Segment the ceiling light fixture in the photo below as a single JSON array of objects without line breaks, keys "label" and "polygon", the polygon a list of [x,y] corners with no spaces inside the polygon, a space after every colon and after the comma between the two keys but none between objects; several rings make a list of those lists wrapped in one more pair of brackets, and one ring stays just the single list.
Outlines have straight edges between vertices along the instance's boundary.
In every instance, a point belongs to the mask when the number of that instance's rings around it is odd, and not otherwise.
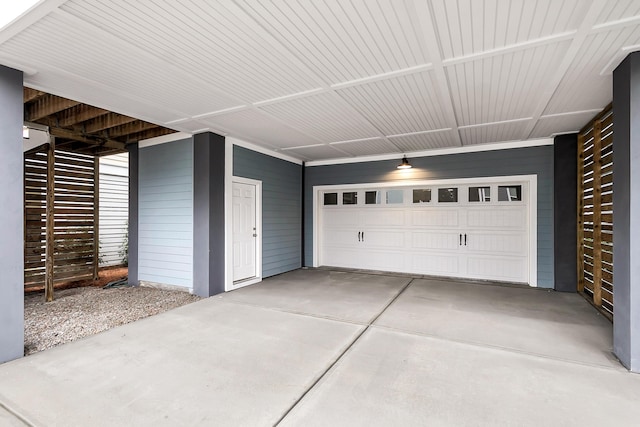
[{"label": "ceiling light fixture", "polygon": [[397,166],[397,169],[408,169],[412,168],[412,164],[411,166],[410,164],[406,156],[406,154],[402,159],[401,164]]}]

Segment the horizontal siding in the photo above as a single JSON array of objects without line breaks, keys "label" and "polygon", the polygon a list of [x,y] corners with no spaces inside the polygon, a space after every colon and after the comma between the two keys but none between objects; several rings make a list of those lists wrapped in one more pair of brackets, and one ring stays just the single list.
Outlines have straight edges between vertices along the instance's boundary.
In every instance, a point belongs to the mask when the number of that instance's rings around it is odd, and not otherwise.
[{"label": "horizontal siding", "polygon": [[138,256],[139,280],[186,287],[192,289],[193,285],[193,144],[191,139],[168,143],[139,149],[139,174],[138,237],[139,241]]},{"label": "horizontal siding", "polygon": [[128,211],[128,153],[123,153],[100,158],[99,180],[99,238],[100,266],[111,266],[123,264],[123,257],[120,253],[123,249],[127,233]]},{"label": "horizontal siding", "polygon": [[[538,179],[537,233],[538,269],[538,286],[552,288],[554,284],[553,253],[553,146],[543,146],[514,149],[414,158],[408,158],[413,166],[410,173],[410,180],[462,179],[467,178],[517,175],[537,175]],[[305,167],[305,265],[309,266],[313,265],[313,186],[389,182],[406,180],[408,175],[395,169],[400,159],[371,162]]]},{"label": "horizontal siding", "polygon": [[302,216],[302,166],[253,151],[242,147],[234,146],[233,155],[233,175],[262,181],[262,201],[263,205],[262,220],[263,233],[262,244],[262,265],[263,277],[268,277],[296,269],[301,268]]}]

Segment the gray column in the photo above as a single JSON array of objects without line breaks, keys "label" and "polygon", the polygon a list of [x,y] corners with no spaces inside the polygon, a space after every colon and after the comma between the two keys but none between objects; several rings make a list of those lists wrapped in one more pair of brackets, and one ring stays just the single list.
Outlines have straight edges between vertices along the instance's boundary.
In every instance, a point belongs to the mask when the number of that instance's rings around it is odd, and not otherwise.
[{"label": "gray column", "polygon": [[0,269],[2,276],[0,283],[0,363],[21,357],[24,353],[24,239],[23,224],[24,219],[23,170],[24,163],[22,134],[23,116],[23,73],[0,65],[0,237]]},{"label": "gray column", "polygon": [[138,185],[139,167],[139,151],[138,143],[134,143],[127,146],[129,157],[128,171],[129,175],[128,224],[128,282],[136,287],[139,283],[138,274],[138,247],[139,243],[138,236],[138,195],[139,189]]},{"label": "gray column", "polygon": [[640,230],[639,222],[640,218],[640,53],[631,53],[615,70],[613,76],[614,148],[614,188],[613,195],[614,217],[614,353],[627,368],[635,372],[640,372]]},{"label": "gray column", "polygon": [[554,270],[554,287],[555,291],[572,292],[577,292],[577,215],[577,134],[555,136],[554,141]]},{"label": "gray column", "polygon": [[225,138],[212,132],[194,135],[194,228],[193,289],[195,294],[205,297],[224,292],[225,264]]}]

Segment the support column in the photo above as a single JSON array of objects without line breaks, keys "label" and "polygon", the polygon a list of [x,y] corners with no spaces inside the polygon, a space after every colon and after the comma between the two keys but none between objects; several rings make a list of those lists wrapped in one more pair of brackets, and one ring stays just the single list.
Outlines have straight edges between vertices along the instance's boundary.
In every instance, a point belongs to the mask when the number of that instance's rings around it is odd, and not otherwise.
[{"label": "support column", "polygon": [[640,184],[640,53],[631,53],[616,69],[613,74],[614,150],[613,194],[614,222],[614,343],[614,353],[627,368],[635,372],[640,372],[640,262]]},{"label": "support column", "polygon": [[139,189],[138,185],[139,167],[139,150],[138,143],[134,143],[127,146],[129,156],[128,160],[129,182],[128,187],[129,191],[128,208],[128,283],[135,286],[139,285],[138,276],[138,195]]},{"label": "support column", "polygon": [[193,264],[193,290],[196,295],[208,297],[225,291],[225,151],[225,137],[208,132],[194,135],[194,208]]},{"label": "support column", "polygon": [[577,251],[576,247],[577,235],[577,134],[559,135],[554,138],[554,270],[555,274],[554,287],[555,291],[572,292],[577,292]]},{"label": "support column", "polygon": [[21,357],[24,353],[24,220],[24,205],[23,172],[24,166],[22,133],[23,117],[23,73],[0,65],[0,237],[0,269],[2,276],[0,283],[0,363]]}]

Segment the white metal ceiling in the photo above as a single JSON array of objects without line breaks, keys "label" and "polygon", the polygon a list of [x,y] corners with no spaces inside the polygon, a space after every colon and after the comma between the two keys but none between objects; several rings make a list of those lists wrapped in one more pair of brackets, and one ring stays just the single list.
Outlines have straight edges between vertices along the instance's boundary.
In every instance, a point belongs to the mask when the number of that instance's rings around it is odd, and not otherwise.
[{"label": "white metal ceiling", "polygon": [[25,85],[190,133],[209,130],[245,140],[305,160],[313,160],[395,153],[537,138],[577,130],[612,100],[612,70],[629,52],[640,49],[640,0],[304,0],[44,0],[32,11],[0,32],[0,64],[24,70]]}]

